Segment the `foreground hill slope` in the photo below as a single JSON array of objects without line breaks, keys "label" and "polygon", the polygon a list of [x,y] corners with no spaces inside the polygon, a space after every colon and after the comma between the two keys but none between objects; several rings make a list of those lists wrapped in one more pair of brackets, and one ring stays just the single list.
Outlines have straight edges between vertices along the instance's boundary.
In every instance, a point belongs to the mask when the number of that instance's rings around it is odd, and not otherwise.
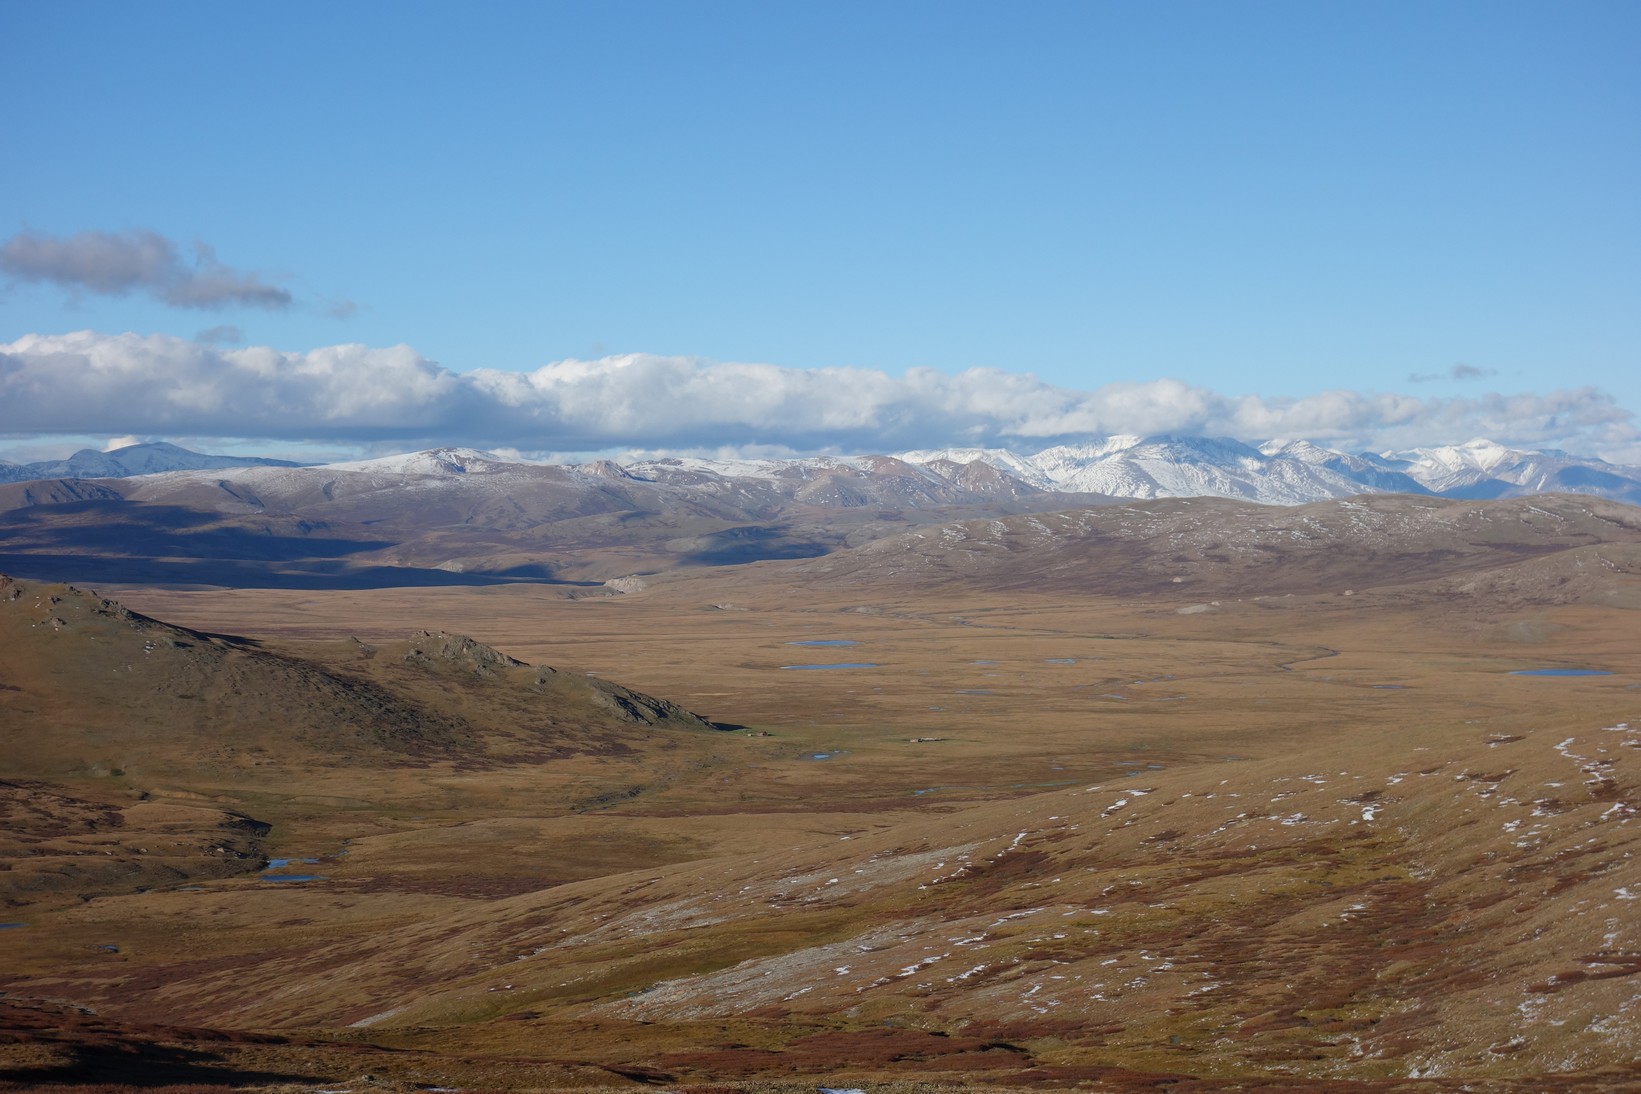
[{"label": "foreground hill slope", "polygon": [[[1629,1061],[1641,1024],[1633,988],[1641,969],[1637,816],[1641,806],[1641,729],[1592,723],[1509,733],[1466,731],[1334,741],[1329,760],[1246,765],[1230,781],[1206,772],[1150,773],[1002,805],[981,806],[875,833],[625,874],[504,900],[382,935],[216,967],[178,968],[119,1011],[139,1017],[266,1028],[366,1025],[385,1044],[424,1048],[494,1043],[488,1022],[509,1020],[508,1037],[547,1041],[632,1022],[712,1031],[697,1042],[660,1035],[636,1059],[677,1080],[746,1077],[788,1069],[906,1070],[933,1078],[1034,1072],[1038,1081],[1097,1080],[1117,1066],[1149,1072],[1360,1080],[1418,1076],[1480,1079],[1595,1070],[1617,1083],[1641,1080]],[[93,974],[45,980],[38,988],[80,999],[106,991]],[[1385,751],[1405,753],[1405,765],[1384,765]]]}]

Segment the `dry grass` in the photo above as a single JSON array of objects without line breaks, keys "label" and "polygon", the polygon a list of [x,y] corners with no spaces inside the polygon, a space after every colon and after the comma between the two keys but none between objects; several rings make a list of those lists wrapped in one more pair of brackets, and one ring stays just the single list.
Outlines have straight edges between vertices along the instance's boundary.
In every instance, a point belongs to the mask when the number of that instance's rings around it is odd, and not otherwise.
[{"label": "dry grass", "polygon": [[[1180,615],[1199,601],[863,590],[853,597],[776,583],[749,573],[675,580],[631,596],[572,601],[530,588],[334,593],[124,591],[133,608],[205,630],[252,632],[278,650],[338,660],[337,637],[382,641],[422,627],[466,632],[521,659],[609,677],[767,736],[640,730],[528,763],[505,759],[283,770],[277,782],[228,766],[58,780],[67,822],[134,794],[275,821],[261,853],[320,857],[324,883],[279,886],[244,876],[111,891],[89,902],[26,894],[0,944],[7,992],[93,1006],[111,1021],[286,1032],[301,1045],[232,1048],[236,1068],[308,1068],[331,1083],[371,1073],[382,1090],[434,1085],[515,1090],[625,1089],[646,1084],[702,1094],[810,1090],[818,1083],[918,1094],[980,1087],[1276,1089],[1616,1089],[1631,1081],[1641,937],[1623,891],[1641,893],[1631,810],[1641,807],[1641,749],[1619,723],[1641,727],[1632,613],[1599,605],[1514,605],[1392,592],[1234,601]],[[515,731],[519,710],[466,685],[409,687],[411,696],[490,732]],[[1539,663],[1601,666],[1615,675],[1574,681],[1508,676]],[[831,672],[784,671],[787,663],[874,661],[881,669]],[[853,639],[845,649],[788,645],[810,639]],[[368,679],[405,691],[377,666]]]}]

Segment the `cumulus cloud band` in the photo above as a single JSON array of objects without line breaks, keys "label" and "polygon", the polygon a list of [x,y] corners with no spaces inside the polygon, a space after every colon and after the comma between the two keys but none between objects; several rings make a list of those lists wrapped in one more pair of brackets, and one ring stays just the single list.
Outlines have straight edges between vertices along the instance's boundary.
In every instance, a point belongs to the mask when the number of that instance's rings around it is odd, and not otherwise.
[{"label": "cumulus cloud band", "polygon": [[81,333],[30,336],[0,347],[0,432],[212,436],[363,443],[454,444],[564,452],[639,446],[652,450],[778,446],[794,451],[887,451],[960,445],[1042,446],[1077,437],[1117,433],[1225,435],[1246,439],[1297,437],[1354,450],[1408,447],[1488,436],[1505,443],[1556,447],[1619,458],[1641,450],[1632,414],[1592,387],[1536,394],[1421,399],[1399,394],[1331,391],[1301,398],[1230,396],[1172,379],[1109,384],[1087,392],[1057,387],[1030,376],[976,368],[954,375],[916,368],[900,377],[856,367],[807,369],[638,354],[553,362],[529,372],[451,371],[404,346],[336,345],[300,352],[209,345],[164,335]]}]

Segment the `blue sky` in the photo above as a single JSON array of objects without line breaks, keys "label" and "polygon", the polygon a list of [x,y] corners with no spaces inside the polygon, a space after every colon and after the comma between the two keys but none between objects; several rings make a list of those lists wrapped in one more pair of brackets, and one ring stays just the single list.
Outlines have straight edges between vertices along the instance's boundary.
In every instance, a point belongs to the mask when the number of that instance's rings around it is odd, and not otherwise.
[{"label": "blue sky", "polygon": [[0,90],[9,155],[0,193],[0,456],[123,436],[374,450],[449,441],[538,452],[624,448],[865,448],[960,443],[1044,444],[1079,431],[1301,433],[1349,448],[1464,441],[1477,433],[1641,461],[1641,7],[1631,3],[737,3],[134,5],[0,1]]}]

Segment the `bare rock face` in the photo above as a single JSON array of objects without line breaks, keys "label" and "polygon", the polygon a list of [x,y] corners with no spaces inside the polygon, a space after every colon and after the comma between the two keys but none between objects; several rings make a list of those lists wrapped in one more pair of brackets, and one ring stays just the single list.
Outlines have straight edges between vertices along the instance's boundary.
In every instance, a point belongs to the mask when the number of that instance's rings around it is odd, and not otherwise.
[{"label": "bare rock face", "polygon": [[424,661],[450,663],[468,668],[479,676],[490,677],[514,668],[526,667],[525,663],[502,653],[467,636],[425,630],[410,636],[410,647],[403,657],[408,662]]}]

